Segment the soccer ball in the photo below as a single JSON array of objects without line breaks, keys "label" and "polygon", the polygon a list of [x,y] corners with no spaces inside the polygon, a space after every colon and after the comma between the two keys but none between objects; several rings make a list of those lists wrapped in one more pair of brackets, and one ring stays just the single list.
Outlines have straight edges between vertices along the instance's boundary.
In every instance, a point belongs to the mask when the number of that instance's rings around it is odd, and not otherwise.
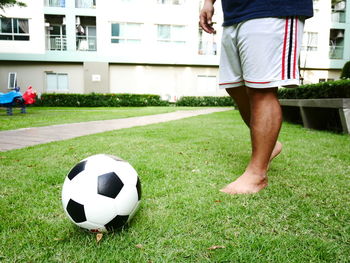
[{"label": "soccer ball", "polygon": [[121,228],[129,222],[136,212],[140,204],[141,198],[141,184],[137,173],[133,167],[127,162],[117,157],[104,154],[98,154],[89,157],[81,161],[73,167],[66,177],[62,189],[62,202],[64,210],[71,221],[80,227],[95,232],[104,232]]}]

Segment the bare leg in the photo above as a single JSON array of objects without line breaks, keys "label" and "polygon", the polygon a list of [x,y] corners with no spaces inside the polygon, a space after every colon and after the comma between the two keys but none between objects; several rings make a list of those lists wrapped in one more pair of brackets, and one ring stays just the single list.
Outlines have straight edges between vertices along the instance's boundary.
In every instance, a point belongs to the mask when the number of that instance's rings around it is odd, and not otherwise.
[{"label": "bare leg", "polygon": [[[231,97],[235,102],[237,106],[241,116],[246,125],[250,128],[251,108],[250,101],[247,88],[245,86],[241,86],[241,87],[232,88],[226,89],[226,90]],[[277,141],[270,158],[271,161],[274,158],[281,152],[282,148],[282,143],[278,141]]]},{"label": "bare leg", "polygon": [[235,181],[225,187],[220,191],[230,194],[237,194],[256,193],[267,186],[267,172],[272,153],[276,145],[278,135],[281,127],[282,119],[282,111],[277,96],[277,88],[261,89],[248,88],[247,90],[247,94],[250,104],[250,127],[252,146],[252,152],[251,159],[244,173]]},{"label": "bare leg", "polygon": [[248,127],[250,127],[250,114],[251,116],[250,107],[250,101],[248,96],[247,89],[245,86],[243,86],[239,87],[226,89],[227,92],[230,96],[235,102],[237,106],[241,116],[243,120]]}]

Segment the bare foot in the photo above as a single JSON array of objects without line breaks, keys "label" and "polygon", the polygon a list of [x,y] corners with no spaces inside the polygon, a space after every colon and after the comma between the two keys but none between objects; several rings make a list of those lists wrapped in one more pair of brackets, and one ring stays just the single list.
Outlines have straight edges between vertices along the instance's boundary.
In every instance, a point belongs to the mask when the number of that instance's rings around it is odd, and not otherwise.
[{"label": "bare foot", "polygon": [[[229,194],[248,194],[257,193],[268,185],[268,180],[266,175],[259,175],[250,173],[246,171],[245,173],[244,173],[238,178],[233,182],[228,185],[219,191]],[[270,160],[271,161],[278,155],[279,155],[282,150],[282,143],[278,141],[277,141],[271,155]]]},{"label": "bare foot", "polygon": [[257,193],[268,185],[268,180],[266,175],[260,176],[262,175],[257,175],[246,172],[237,179],[219,191],[229,194],[248,194]]},{"label": "bare foot", "polygon": [[270,161],[276,157],[278,155],[279,155],[282,150],[282,143],[278,141],[277,141],[271,155],[270,160]]}]

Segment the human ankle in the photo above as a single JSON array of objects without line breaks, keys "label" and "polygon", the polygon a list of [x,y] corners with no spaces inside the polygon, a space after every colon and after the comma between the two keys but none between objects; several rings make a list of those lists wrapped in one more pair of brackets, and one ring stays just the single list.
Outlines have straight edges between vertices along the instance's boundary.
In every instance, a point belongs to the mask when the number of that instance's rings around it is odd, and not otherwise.
[{"label": "human ankle", "polygon": [[257,177],[261,177],[261,179],[265,179],[267,176],[267,169],[265,168],[261,168],[252,166],[248,166],[245,171],[245,174],[253,175]]}]

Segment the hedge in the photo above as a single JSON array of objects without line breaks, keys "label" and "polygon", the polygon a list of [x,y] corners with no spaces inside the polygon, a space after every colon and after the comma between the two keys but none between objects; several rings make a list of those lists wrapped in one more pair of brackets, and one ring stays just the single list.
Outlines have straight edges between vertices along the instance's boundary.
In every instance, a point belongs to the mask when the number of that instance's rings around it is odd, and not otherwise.
[{"label": "hedge", "polygon": [[207,96],[201,96],[203,97],[197,96],[183,96],[176,102],[176,106],[189,106],[193,107],[210,106],[234,106],[234,103],[230,96],[225,96],[221,97]]},{"label": "hedge", "polygon": [[78,107],[116,107],[131,106],[135,107],[144,106],[166,106],[170,104],[166,101],[161,100],[159,95],[143,94],[100,94],[96,93],[86,94],[73,94],[43,93],[34,105],[39,106],[55,106]]},{"label": "hedge", "polygon": [[297,88],[287,88],[279,89],[278,94],[279,99],[306,99],[329,98],[350,98],[350,80],[339,80],[337,81],[332,81],[319,83],[315,84],[303,85]]},{"label": "hedge", "polygon": [[[77,94],[43,93],[40,98],[39,97],[34,105],[41,106],[91,107],[121,107],[160,106],[167,106],[171,103],[161,100],[160,95],[144,94],[101,94],[97,93],[83,94]],[[304,99],[327,98],[350,98],[350,80],[337,80],[339,81],[324,82],[316,84],[303,85],[298,88],[293,89],[285,88],[278,90],[278,97],[281,99]],[[176,102],[176,106],[189,106],[193,107],[212,106],[235,106],[233,100],[228,96],[183,96]]]}]

